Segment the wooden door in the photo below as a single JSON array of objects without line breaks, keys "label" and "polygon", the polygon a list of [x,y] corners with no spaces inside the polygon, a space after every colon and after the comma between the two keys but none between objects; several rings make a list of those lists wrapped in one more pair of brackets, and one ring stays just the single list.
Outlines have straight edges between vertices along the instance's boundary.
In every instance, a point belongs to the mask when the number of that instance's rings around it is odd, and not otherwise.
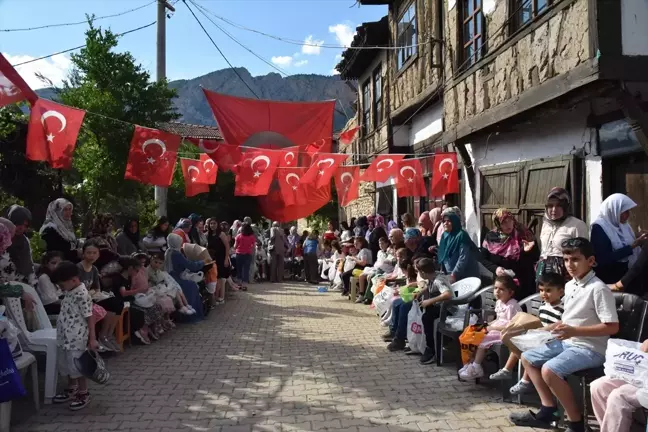
[{"label": "wooden door", "polygon": [[634,231],[638,231],[639,227],[644,230],[648,229],[648,157],[643,153],[636,153],[617,157],[604,159],[604,193],[606,197],[614,193],[621,193],[625,194],[635,201],[638,206],[631,214],[629,222]]}]

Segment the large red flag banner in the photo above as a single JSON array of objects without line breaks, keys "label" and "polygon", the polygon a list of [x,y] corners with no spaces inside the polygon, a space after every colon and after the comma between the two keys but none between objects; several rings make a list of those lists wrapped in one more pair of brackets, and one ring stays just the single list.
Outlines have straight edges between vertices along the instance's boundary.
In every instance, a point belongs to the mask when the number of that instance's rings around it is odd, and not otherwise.
[{"label": "large red flag banner", "polygon": [[459,186],[457,160],[456,153],[438,153],[434,155],[432,166],[430,167],[432,176],[430,195],[432,197],[439,197],[448,194],[455,193],[459,193]]},{"label": "large red flag banner", "polygon": [[284,204],[289,206],[296,205],[303,205],[307,202],[306,189],[305,185],[300,184],[300,179],[306,171],[306,168],[278,168],[276,177],[283,200]]},{"label": "large red flag banner", "polygon": [[307,202],[302,205],[297,204],[291,205],[284,204],[281,192],[278,188],[274,188],[265,196],[258,197],[258,200],[262,214],[273,221],[286,222],[294,221],[307,216],[311,215],[320,208],[331,201],[331,186],[326,186],[318,189],[311,186],[305,185],[305,191],[307,198]]},{"label": "large red flag banner", "polygon": [[396,178],[396,186],[398,197],[426,197],[426,190],[422,167],[419,159],[409,159],[407,160],[402,160],[398,162],[398,175]]},{"label": "large red flag banner", "polygon": [[58,169],[67,169],[71,167],[72,158],[79,132],[85,115],[85,111],[58,104],[44,99],[38,99],[31,110],[26,148],[26,157],[31,160],[49,162],[52,167]]},{"label": "large red flag banner", "polygon": [[[209,187],[207,174],[203,168],[202,170],[202,164],[200,160],[196,160],[183,158],[180,158],[180,161],[185,184],[185,192],[187,197],[191,197],[201,193],[205,193],[209,192]],[[210,159],[208,160],[213,163],[214,162]]]},{"label": "large red flag banner", "polygon": [[33,105],[38,98],[34,91],[30,88],[18,73],[0,52],[0,107],[21,101],[26,99]]},{"label": "large red flag banner", "polygon": [[359,197],[359,166],[342,166],[337,169],[335,176],[335,181],[338,199],[341,206],[346,206]]},{"label": "large red flag banner", "polygon": [[370,165],[361,176],[360,179],[365,182],[386,182],[389,178],[398,174],[397,162],[403,159],[405,155],[395,155],[388,154],[384,155],[380,155],[375,158]]},{"label": "large red flag banner", "polygon": [[232,171],[235,166],[241,162],[242,158],[242,151],[238,146],[230,145],[218,140],[191,138],[186,138],[187,141],[191,142],[200,148],[203,152],[211,157],[219,168],[223,171]]},{"label": "large red flag banner", "polygon": [[250,99],[226,95],[203,89],[207,100],[213,112],[221,132],[227,143],[233,145],[252,147],[277,149],[318,143],[321,152],[331,152],[331,147],[333,120],[333,115],[335,100],[320,102],[292,102]]},{"label": "large red flag banner", "polygon": [[166,187],[170,186],[177,159],[177,154],[181,141],[181,137],[155,129],[151,129],[136,125],[131,144],[125,175],[125,179],[135,180],[147,184]]},{"label": "large red flag banner", "polygon": [[253,150],[244,153],[245,159],[237,166],[236,173],[235,196],[258,196],[267,194],[274,176],[279,160],[282,155],[281,152],[266,150]]},{"label": "large red flag banner", "polygon": [[330,181],[334,174],[336,169],[348,158],[348,154],[332,154],[318,154],[313,157],[310,168],[309,168],[304,176],[300,180],[302,184],[310,184],[318,188],[329,185]]}]

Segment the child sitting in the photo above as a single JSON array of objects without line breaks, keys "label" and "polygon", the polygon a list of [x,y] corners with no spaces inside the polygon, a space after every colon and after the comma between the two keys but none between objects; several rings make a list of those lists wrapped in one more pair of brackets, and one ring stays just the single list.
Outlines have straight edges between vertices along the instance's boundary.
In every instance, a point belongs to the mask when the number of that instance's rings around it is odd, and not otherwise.
[{"label": "child sitting", "polygon": [[595,263],[594,251],[591,243],[586,238],[578,237],[565,240],[561,246],[566,270],[573,279],[565,285],[564,310],[561,322],[545,327],[556,336],[556,340],[522,353],[522,362],[540,397],[542,406],[537,413],[526,411],[522,413],[512,413],[509,418],[517,426],[549,428],[555,419],[558,409],[554,396],[563,407],[568,418],[568,432],[584,432],[585,429],[581,410],[565,378],[577,371],[603,366],[609,336],[616,334],[620,330],[614,296],[608,286],[597,278],[593,270]]},{"label": "child sitting", "polygon": [[381,237],[379,240],[379,245],[380,249],[378,252],[376,261],[373,266],[365,268],[359,278],[359,291],[356,303],[361,303],[370,304],[373,297],[369,288],[368,283],[373,276],[390,272],[394,270],[394,264],[396,263],[396,259],[391,255],[389,250],[391,245],[387,237]]},{"label": "child sitting", "polygon": [[[501,343],[501,332],[511,320],[521,309],[514,297],[517,282],[510,275],[496,276],[494,287],[494,295],[497,300],[495,307],[496,319],[490,323],[487,328],[487,333],[482,341],[479,345],[475,354],[474,361],[465,365],[459,372],[459,377],[464,380],[472,380],[480,378],[484,376],[484,372],[481,365],[489,348],[495,344]],[[510,358],[505,367],[509,370],[513,368],[517,360],[513,359],[513,366],[510,365],[511,360]]]},{"label": "child sitting", "polygon": [[264,275],[266,274],[265,270],[267,265],[268,256],[263,244],[261,242],[257,242],[256,247],[255,259],[256,263],[256,273],[255,277],[256,281],[261,281],[264,279]]},{"label": "child sitting", "polygon": [[148,270],[149,258],[146,253],[134,253],[133,258],[137,260],[139,264],[136,274],[131,279],[133,289],[140,291],[135,297],[135,305],[142,308],[146,312],[147,316],[146,322],[149,328],[149,333],[154,340],[158,340],[160,335],[164,333],[165,328],[166,316],[161,306],[157,301],[157,297],[154,291],[151,290],[148,281]]},{"label": "child sitting", "polygon": [[151,261],[148,270],[148,275],[149,285],[158,297],[165,297],[175,301],[178,312],[187,315],[192,315],[196,313],[187,300],[180,286],[171,275],[164,270],[164,255],[161,253],[154,253],[151,257]]},{"label": "child sitting", "polygon": [[65,261],[58,265],[52,275],[52,279],[65,293],[56,325],[58,348],[58,363],[61,375],[68,376],[68,384],[63,393],[56,395],[53,399],[53,403],[64,403],[70,401],[69,408],[73,410],[79,410],[87,406],[90,400],[86,379],[76,367],[75,360],[81,357],[86,349],[96,350],[98,345],[95,335],[95,321],[92,311],[92,300],[86,288],[80,279],[80,270],[73,262]]},{"label": "child sitting", "polygon": [[[540,296],[545,303],[539,307],[538,316],[541,322],[545,327],[556,323],[561,320],[564,309],[562,302],[565,282],[563,276],[553,273],[543,273],[538,280],[538,288]],[[511,378],[513,369],[519,359],[515,353],[512,353],[504,368],[490,376],[490,380],[506,380]],[[510,393],[513,395],[523,394],[531,391],[534,388],[528,376],[526,369],[523,376],[520,381],[510,388]]]},{"label": "child sitting", "polygon": [[44,253],[41,260],[41,265],[39,270],[40,274],[38,278],[38,282],[36,288],[46,312],[50,315],[59,315],[61,304],[59,299],[63,294],[59,288],[52,283],[51,277],[56,267],[62,260],[63,254],[57,251],[52,251]]}]

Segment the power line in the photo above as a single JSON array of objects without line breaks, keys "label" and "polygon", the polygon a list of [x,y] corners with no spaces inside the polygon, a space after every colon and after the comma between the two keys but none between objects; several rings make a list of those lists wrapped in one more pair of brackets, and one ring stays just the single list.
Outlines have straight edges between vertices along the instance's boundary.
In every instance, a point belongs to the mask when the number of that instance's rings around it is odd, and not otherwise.
[{"label": "power line", "polygon": [[[37,30],[47,28],[51,28],[77,25],[86,24],[88,20],[66,23],[53,24],[34,27],[25,28],[7,29],[0,29],[1,32],[17,32]],[[157,0],[154,0],[150,2],[141,6],[118,13],[99,17],[92,18],[92,21],[96,21],[104,19],[116,17],[124,15],[144,8],[152,4],[157,2]]]},{"label": "power line", "polygon": [[233,66],[222,51],[214,41],[210,34],[206,30],[202,23],[188,4],[185,0],[182,0],[185,5],[189,10],[204,32],[221,55],[233,71],[237,76],[257,99],[261,99],[259,97]]},{"label": "power line", "polygon": [[[61,54],[65,53],[79,49],[83,48],[87,45],[84,44],[79,46],[61,51],[48,55],[26,61],[11,65],[14,67],[16,67],[34,62]],[[146,25],[117,34],[114,36],[120,37],[124,35],[138,31],[149,27],[157,23],[154,21]]]}]

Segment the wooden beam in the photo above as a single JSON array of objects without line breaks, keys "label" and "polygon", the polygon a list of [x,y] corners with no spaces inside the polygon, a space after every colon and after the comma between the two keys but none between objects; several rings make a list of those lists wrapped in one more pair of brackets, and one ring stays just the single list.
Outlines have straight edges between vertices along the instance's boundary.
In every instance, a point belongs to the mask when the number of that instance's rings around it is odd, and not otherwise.
[{"label": "wooden beam", "polygon": [[618,102],[621,106],[627,121],[634,132],[639,142],[646,154],[648,154],[648,114],[642,110],[639,103],[627,89],[624,82],[621,82],[621,87],[617,95]]}]

